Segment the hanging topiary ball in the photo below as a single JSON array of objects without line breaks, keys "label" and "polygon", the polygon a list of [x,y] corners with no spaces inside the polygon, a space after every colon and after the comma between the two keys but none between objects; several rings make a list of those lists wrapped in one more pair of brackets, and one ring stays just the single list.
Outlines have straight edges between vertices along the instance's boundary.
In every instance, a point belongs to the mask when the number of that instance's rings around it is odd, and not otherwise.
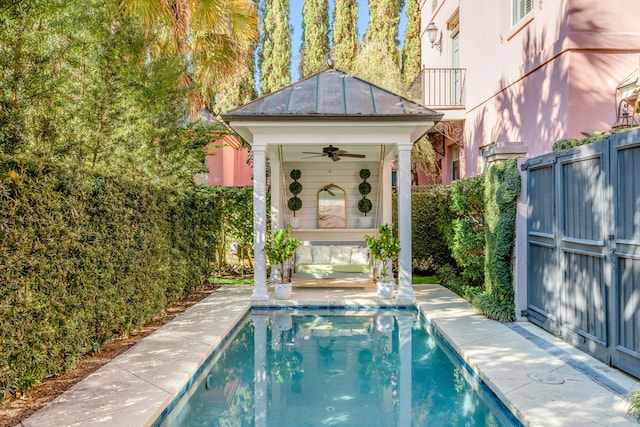
[{"label": "hanging topiary ball", "polygon": [[368,199],[364,198],[359,200],[358,205],[358,210],[362,213],[366,214],[372,210],[372,202]]},{"label": "hanging topiary ball", "polygon": [[292,194],[296,195],[300,193],[302,193],[301,192],[303,188],[302,184],[299,182],[295,181],[290,184],[289,189]]},{"label": "hanging topiary ball", "polygon": [[300,179],[301,175],[301,171],[297,169],[293,169],[290,173],[290,177],[295,180]]},{"label": "hanging topiary ball", "polygon": [[364,180],[368,179],[371,175],[370,170],[368,169],[361,169],[359,172],[359,174],[360,178]]},{"label": "hanging topiary ball", "polygon": [[359,191],[362,196],[369,194],[371,191],[371,184],[365,181],[359,184]]}]

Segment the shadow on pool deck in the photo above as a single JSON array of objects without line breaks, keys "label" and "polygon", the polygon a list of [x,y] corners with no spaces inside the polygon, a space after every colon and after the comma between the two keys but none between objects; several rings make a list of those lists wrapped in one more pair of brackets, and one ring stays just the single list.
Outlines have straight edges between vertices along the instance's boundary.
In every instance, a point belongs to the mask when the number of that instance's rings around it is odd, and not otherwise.
[{"label": "shadow on pool deck", "polygon": [[[414,285],[417,306],[448,343],[479,375],[525,425],[542,426],[592,426],[639,425],[626,413],[628,404],[614,388],[603,386],[592,373],[598,373],[619,387],[617,391],[640,389],[640,382],[599,362],[529,323],[518,323],[516,328],[487,319],[479,314],[465,301],[440,285]],[[187,311],[73,387],[46,407],[21,423],[23,427],[62,426],[144,426],[152,423],[238,321],[251,307],[251,286],[241,285],[224,287]],[[254,302],[255,305],[393,306],[396,299],[379,299],[372,289],[295,288],[291,299],[286,301],[273,300]],[[588,366],[591,370],[580,370],[579,366]]]}]

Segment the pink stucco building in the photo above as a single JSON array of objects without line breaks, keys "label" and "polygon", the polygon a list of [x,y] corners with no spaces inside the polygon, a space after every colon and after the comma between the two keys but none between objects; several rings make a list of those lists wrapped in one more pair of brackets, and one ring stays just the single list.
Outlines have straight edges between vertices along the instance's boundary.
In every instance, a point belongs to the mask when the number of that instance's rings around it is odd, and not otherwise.
[{"label": "pink stucco building", "polygon": [[207,151],[206,161],[208,170],[206,186],[225,186],[229,187],[238,186],[249,186],[253,184],[252,177],[252,167],[248,161],[249,157],[249,153],[248,148],[244,147],[238,138],[230,135],[227,135],[214,143],[214,148],[208,148]]},{"label": "pink stucco building", "polygon": [[527,156],[532,157],[550,152],[554,141],[565,138],[581,138],[593,131],[609,131],[617,120],[621,91],[616,89],[637,70],[640,53],[640,2],[624,0],[597,1],[593,0],[421,0],[422,72],[412,86],[412,96],[429,107],[445,113],[443,120],[430,134],[441,165],[443,184],[461,177],[477,175],[483,171],[484,155],[497,147],[518,152],[527,151]]}]

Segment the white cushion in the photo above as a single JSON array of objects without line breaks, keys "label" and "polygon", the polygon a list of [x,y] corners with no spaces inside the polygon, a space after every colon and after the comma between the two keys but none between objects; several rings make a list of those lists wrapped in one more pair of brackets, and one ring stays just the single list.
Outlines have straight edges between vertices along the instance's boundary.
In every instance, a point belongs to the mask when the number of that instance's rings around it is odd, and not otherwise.
[{"label": "white cushion", "polygon": [[331,255],[329,246],[314,246],[312,250],[313,256],[313,264],[330,264]]},{"label": "white cushion", "polygon": [[351,254],[350,263],[358,265],[369,265],[369,248],[356,248],[351,250]]},{"label": "white cushion", "polygon": [[312,248],[308,246],[302,246],[297,248],[296,255],[296,263],[299,264],[306,264],[304,265],[312,264],[313,261],[312,256]]},{"label": "white cushion", "polygon": [[330,246],[330,264],[335,265],[347,265],[350,263],[351,249],[350,247],[336,246]]}]

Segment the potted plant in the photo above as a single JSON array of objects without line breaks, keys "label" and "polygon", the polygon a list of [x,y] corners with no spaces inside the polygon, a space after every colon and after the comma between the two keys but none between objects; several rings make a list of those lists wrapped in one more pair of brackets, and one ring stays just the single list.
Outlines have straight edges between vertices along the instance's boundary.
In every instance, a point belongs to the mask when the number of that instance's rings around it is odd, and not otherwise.
[{"label": "potted plant", "polygon": [[[367,235],[365,239],[369,248],[371,256],[375,263],[380,262],[380,277],[373,277],[376,281],[378,296],[386,298],[390,297],[393,291],[394,285],[394,281],[393,274],[389,268],[391,262],[397,259],[400,250],[398,238],[393,235],[392,229],[392,225],[384,224],[379,226],[379,236],[375,237]],[[374,274],[378,270],[374,267]]]},{"label": "potted plant", "polygon": [[303,188],[302,184],[298,180],[301,176],[301,171],[298,169],[294,169],[290,172],[290,176],[293,180],[289,186],[289,190],[294,195],[287,202],[288,207],[293,213],[292,223],[294,228],[298,228],[299,221],[296,217],[296,211],[301,209],[302,205],[302,200],[298,196],[301,192]]},{"label": "potted plant", "polygon": [[271,239],[267,239],[263,250],[267,256],[272,267],[276,269],[274,275],[276,299],[286,299],[290,297],[292,288],[291,286],[290,277],[284,277],[284,265],[286,261],[292,258],[295,254],[296,250],[300,244],[300,240],[290,237],[291,227],[289,224],[287,227],[276,231]]},{"label": "potted plant", "polygon": [[371,184],[365,180],[370,177],[370,169],[360,169],[359,175],[363,180],[363,182],[359,184],[359,191],[362,197],[358,202],[358,210],[365,215],[360,218],[360,222],[361,228],[371,228],[372,222],[372,217],[367,217],[367,213],[372,210],[372,202],[366,197],[371,191]]}]

